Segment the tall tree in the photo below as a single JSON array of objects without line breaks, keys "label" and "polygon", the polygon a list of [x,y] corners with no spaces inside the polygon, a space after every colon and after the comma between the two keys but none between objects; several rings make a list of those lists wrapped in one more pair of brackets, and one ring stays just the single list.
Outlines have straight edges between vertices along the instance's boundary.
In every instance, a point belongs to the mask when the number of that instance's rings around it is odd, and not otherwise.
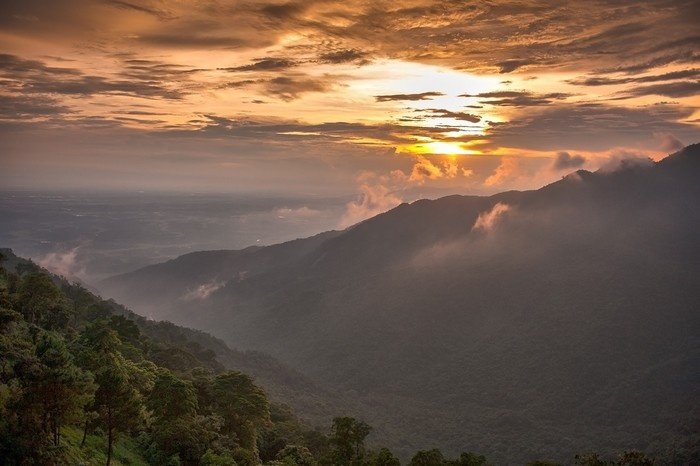
[{"label": "tall tree", "polygon": [[95,377],[98,387],[95,396],[95,407],[99,416],[99,420],[107,436],[107,458],[106,465],[110,466],[115,437],[118,432],[125,432],[139,424],[142,412],[142,402],[140,394],[132,386],[126,363],[118,353],[107,359],[106,363],[96,372]]},{"label": "tall tree", "polygon": [[359,421],[351,417],[338,417],[333,420],[331,433],[329,441],[333,447],[332,457],[336,464],[345,465],[352,465],[361,464],[364,456],[364,441],[371,431],[371,427],[363,421]]},{"label": "tall tree", "polygon": [[231,371],[217,375],[214,379],[212,390],[217,414],[224,418],[224,433],[234,433],[237,437],[239,445],[243,448],[252,451],[257,457],[257,447],[256,442],[257,428],[269,420],[269,403],[263,390],[254,384],[253,380],[247,375],[239,372]]},{"label": "tall tree", "polygon": [[85,372],[73,364],[72,357],[67,348],[63,339],[54,333],[45,333],[40,338],[36,347],[36,354],[41,366],[34,384],[30,388],[36,391],[43,407],[43,417],[42,424],[44,431],[49,434],[55,446],[59,445],[61,425],[78,420],[81,416],[84,407],[92,398],[95,389],[91,374]]}]

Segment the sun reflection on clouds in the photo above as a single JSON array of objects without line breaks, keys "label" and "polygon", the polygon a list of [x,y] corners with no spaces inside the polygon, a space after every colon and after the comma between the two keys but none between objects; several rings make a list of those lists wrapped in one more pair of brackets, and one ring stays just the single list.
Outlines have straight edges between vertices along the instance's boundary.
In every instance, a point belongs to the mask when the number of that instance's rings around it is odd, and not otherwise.
[{"label": "sun reflection on clouds", "polygon": [[[385,118],[387,112],[399,121],[409,121],[411,125],[428,128],[444,127],[445,131],[440,136],[455,138],[474,136],[485,136],[489,121],[502,119],[493,110],[473,109],[478,102],[476,98],[461,96],[465,93],[478,94],[492,91],[500,87],[500,78],[493,76],[478,76],[468,73],[441,67],[397,60],[382,60],[358,69],[354,80],[350,82],[347,91],[366,100],[372,97],[371,107],[381,107]],[[416,154],[447,154],[466,155],[481,153],[466,147],[464,143],[443,141],[434,137],[416,136],[417,143],[397,145],[397,152]],[[474,117],[467,121],[459,118],[460,113]],[[396,96],[378,102],[376,96]],[[407,97],[435,93],[424,98]],[[402,99],[402,94],[408,98]]]}]

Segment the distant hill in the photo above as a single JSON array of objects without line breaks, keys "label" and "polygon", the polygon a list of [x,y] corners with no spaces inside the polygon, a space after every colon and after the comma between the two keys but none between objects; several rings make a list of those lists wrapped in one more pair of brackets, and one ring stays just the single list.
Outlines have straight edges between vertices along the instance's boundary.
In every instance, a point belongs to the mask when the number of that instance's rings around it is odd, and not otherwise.
[{"label": "distant hill", "polygon": [[455,196],[406,204],[347,229],[268,247],[194,253],[106,280],[97,286],[104,293],[148,315],[208,331],[238,347],[265,351],[313,379],[345,391],[377,429],[378,438],[399,451],[413,451],[433,444],[452,452],[472,448],[499,462],[524,462],[534,457],[564,460],[570,451],[613,451],[632,447],[656,452],[670,461],[683,462],[700,451],[700,315],[700,145],[695,144],[657,163],[625,162],[613,170],[579,171],[536,191],[508,192],[489,197]]}]

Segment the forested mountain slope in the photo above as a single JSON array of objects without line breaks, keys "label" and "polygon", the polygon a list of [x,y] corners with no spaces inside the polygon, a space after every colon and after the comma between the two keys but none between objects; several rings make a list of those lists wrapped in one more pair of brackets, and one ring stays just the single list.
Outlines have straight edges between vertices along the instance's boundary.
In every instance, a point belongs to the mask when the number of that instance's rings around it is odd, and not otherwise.
[{"label": "forested mountain slope", "polygon": [[[148,321],[112,301],[104,301],[80,286],[53,275],[3,248],[0,252],[0,463],[10,465],[105,464],[131,464],[250,465],[301,456],[320,458],[335,451],[323,433],[305,427],[285,404],[273,403],[248,374],[227,369],[253,370],[276,396],[304,399],[316,414],[326,405],[314,397],[314,385],[265,354],[237,352],[209,335],[165,322]],[[325,425],[330,425],[331,416],[322,416]]]},{"label": "forested mountain slope", "polygon": [[408,451],[434,444],[455,452],[467,445],[499,461],[524,461],[535,456],[564,460],[567,451],[610,450],[637,447],[678,458],[698,453],[698,404],[700,397],[700,238],[700,146],[693,145],[657,163],[623,163],[613,170],[579,171],[536,191],[504,193],[489,197],[455,196],[406,204],[348,229],[271,247],[191,254],[103,282],[99,286],[104,293],[156,317],[206,330],[240,347],[265,351],[316,379],[340,387],[376,405],[367,415],[391,446]]}]

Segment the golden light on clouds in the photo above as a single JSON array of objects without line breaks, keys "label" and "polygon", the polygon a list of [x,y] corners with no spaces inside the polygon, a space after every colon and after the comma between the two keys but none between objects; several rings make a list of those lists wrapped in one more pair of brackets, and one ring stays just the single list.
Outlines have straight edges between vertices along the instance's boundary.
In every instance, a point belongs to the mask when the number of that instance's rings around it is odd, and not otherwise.
[{"label": "golden light on clouds", "polygon": [[[652,1],[630,8],[595,0],[583,6],[567,2],[501,1],[484,3],[419,0],[407,2],[324,1],[190,2],[68,0],[64,2],[5,2],[1,8],[0,90],[4,162],[45,168],[58,147],[66,166],[105,165],[112,174],[125,156],[145,171],[175,172],[178,168],[162,166],[172,159],[188,174],[197,166],[203,186],[218,177],[215,167],[232,163],[241,177],[220,182],[245,185],[253,177],[292,181],[301,185],[328,180],[332,187],[353,185],[358,171],[414,173],[424,183],[464,183],[450,187],[482,189],[505,157],[529,159],[499,178],[519,187],[561,176],[549,166],[563,152],[582,156],[569,158],[569,168],[595,168],[612,154],[660,156],[699,138],[700,78],[694,10],[684,2],[673,5]],[[424,159],[457,155],[461,169],[474,171],[474,176],[453,178],[437,158],[431,169]],[[656,32],[660,23],[667,25],[663,38]],[[55,178],[47,167],[44,180]],[[525,174],[528,164],[540,164]],[[22,177],[8,176],[10,183]],[[280,159],[291,163],[281,168]]]}]

